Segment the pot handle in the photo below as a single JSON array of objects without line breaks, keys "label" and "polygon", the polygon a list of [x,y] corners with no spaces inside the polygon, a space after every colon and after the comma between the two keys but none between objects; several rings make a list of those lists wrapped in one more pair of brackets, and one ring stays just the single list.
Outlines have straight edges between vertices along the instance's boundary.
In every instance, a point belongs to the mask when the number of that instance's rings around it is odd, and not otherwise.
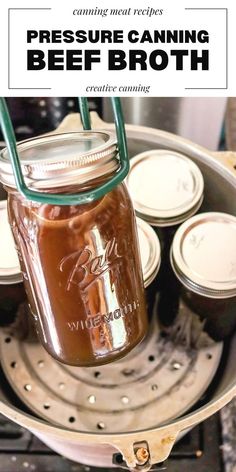
[{"label": "pot handle", "polygon": [[235,175],[236,173],[236,152],[230,151],[221,151],[219,152],[211,152],[211,154],[215,159],[219,161],[225,166],[231,170]]},{"label": "pot handle", "polygon": [[144,432],[140,438],[140,433],[134,442],[127,443],[127,438],[124,440],[116,438],[112,444],[121,452],[113,455],[113,462],[115,465],[128,470],[145,472],[150,471],[163,470],[167,469],[164,463],[168,457],[173,447],[179,432],[173,431],[175,432],[170,431],[166,428],[163,428],[163,431]]}]

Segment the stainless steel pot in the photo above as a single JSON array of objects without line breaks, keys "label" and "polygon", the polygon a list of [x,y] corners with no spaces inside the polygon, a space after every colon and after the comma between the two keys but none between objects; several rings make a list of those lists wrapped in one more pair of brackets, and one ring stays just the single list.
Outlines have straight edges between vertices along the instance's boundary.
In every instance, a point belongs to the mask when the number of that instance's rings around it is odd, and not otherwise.
[{"label": "stainless steel pot", "polygon": [[[114,454],[121,453],[118,457],[120,463],[133,470],[149,470],[153,464],[161,463],[167,458],[176,440],[183,431],[194,426],[219,410],[236,395],[236,366],[235,362],[236,350],[236,334],[230,341],[224,369],[219,380],[218,385],[210,400],[200,408],[193,410],[188,414],[161,426],[138,431],[114,433],[106,433],[102,431],[95,433],[75,431],[50,424],[35,417],[14,406],[10,399],[1,393],[0,410],[7,417],[31,431],[46,444],[59,453],[71,459],[85,464],[105,467],[112,466]],[[204,209],[223,211],[236,215],[236,155],[232,153],[214,153],[209,151],[175,135],[150,128],[131,125],[127,125],[126,128],[130,153],[131,156],[149,149],[170,149],[181,152],[195,161],[200,168],[204,176],[206,187]],[[79,115],[69,115],[59,127],[59,131],[78,129]],[[92,114],[93,127],[110,130],[114,126],[103,122],[96,115]]]}]

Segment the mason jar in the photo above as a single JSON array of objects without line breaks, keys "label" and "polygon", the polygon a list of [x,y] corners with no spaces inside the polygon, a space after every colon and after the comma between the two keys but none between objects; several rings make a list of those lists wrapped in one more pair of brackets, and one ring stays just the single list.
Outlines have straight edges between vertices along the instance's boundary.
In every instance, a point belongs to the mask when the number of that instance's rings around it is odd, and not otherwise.
[{"label": "mason jar", "polygon": [[26,296],[22,280],[22,276],[20,268],[19,261],[16,250],[15,251],[14,241],[12,236],[7,214],[7,201],[5,200],[0,201],[0,238],[1,242],[0,247],[0,326],[5,327],[13,324],[14,322],[20,305],[25,302]]},{"label": "mason jar", "polygon": [[[107,363],[123,356],[142,340],[147,330],[147,319],[141,263],[138,245],[135,215],[130,197],[124,183],[115,186],[102,197],[85,204],[67,205],[36,203],[25,198],[17,191],[7,150],[1,152],[0,165],[1,180],[7,189],[9,216],[14,238],[19,251],[21,267],[40,339],[47,351],[59,361],[67,364],[79,366],[91,366]],[[31,189],[46,193],[73,194],[86,190],[91,192],[101,184],[109,181],[118,170],[120,165],[116,136],[104,131],[84,131],[76,133],[57,134],[33,139],[20,143],[17,147],[26,184]]]},{"label": "mason jar", "polygon": [[141,257],[144,284],[146,296],[147,310],[149,323],[150,325],[156,310],[157,294],[157,286],[158,282],[159,272],[161,261],[161,250],[160,243],[158,237],[155,232],[150,225],[141,219],[137,217],[137,221],[138,235]]},{"label": "mason jar", "polygon": [[161,243],[162,253],[162,261],[159,275],[157,288],[160,292],[158,304],[158,313],[159,321],[165,326],[171,325],[175,318],[178,311],[179,303],[179,287],[170,265],[169,256],[170,249],[174,235],[179,225],[197,212],[202,204],[203,199],[204,183],[202,173],[196,164],[186,156],[177,152],[170,150],[151,150],[139,154],[131,159],[131,164],[130,171],[127,177],[127,184],[134,206],[136,214],[151,225],[157,233]]},{"label": "mason jar", "polygon": [[214,340],[221,341],[233,333],[236,329],[236,253],[235,249],[236,233],[236,217],[230,214],[215,212],[208,212],[194,216],[180,226],[174,237],[170,255],[173,269],[181,285],[181,297],[183,301],[204,323],[204,329]]}]

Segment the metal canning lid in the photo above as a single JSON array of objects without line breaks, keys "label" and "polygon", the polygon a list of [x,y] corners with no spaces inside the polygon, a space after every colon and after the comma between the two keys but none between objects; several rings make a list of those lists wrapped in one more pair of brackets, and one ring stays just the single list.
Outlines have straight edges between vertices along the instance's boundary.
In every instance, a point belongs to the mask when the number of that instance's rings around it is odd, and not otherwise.
[{"label": "metal canning lid", "polygon": [[3,200],[5,201],[0,201],[0,285],[12,284],[21,282],[22,280],[21,269],[20,271],[19,261],[15,247],[13,238],[8,220],[7,211],[7,201]]},{"label": "metal canning lid", "polygon": [[183,285],[198,294],[212,298],[228,298],[236,295],[236,253],[235,249],[236,235],[236,217],[225,213],[209,212],[196,215],[181,225],[175,234],[172,245],[171,252],[171,261],[174,272]]},{"label": "metal canning lid", "polygon": [[148,287],[155,278],[159,270],[161,261],[161,250],[160,243],[158,237],[155,232],[150,226],[149,224],[139,218],[136,218],[137,223],[138,235],[142,267],[144,283],[145,288]]},{"label": "metal canning lid", "polygon": [[[27,185],[31,188],[35,188],[40,189],[47,188],[63,187],[75,183],[82,184],[111,173],[114,173],[119,167],[117,140],[114,134],[98,130],[100,131],[87,131],[75,132],[47,135],[23,141],[17,145],[17,148],[21,163],[22,171]],[[12,187],[16,188],[13,172],[6,147],[0,154],[0,179],[3,183]]]},{"label": "metal canning lid", "polygon": [[131,166],[129,174],[127,178],[127,184],[137,215],[144,219],[149,223],[153,225],[162,227],[175,225],[184,221],[189,217],[196,213],[202,202],[203,198],[204,183],[202,173],[196,164],[191,160],[182,154],[169,150],[154,150],[144,152],[135,156],[130,162]]}]

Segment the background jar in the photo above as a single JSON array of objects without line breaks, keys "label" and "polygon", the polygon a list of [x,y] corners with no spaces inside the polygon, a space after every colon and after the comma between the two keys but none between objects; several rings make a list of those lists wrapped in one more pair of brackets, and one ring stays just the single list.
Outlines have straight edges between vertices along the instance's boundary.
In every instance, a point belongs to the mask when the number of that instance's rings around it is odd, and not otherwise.
[{"label": "background jar", "polygon": [[148,317],[149,323],[151,323],[153,317],[153,313],[155,310],[157,298],[157,292],[156,288],[158,281],[159,271],[161,263],[161,252],[160,243],[157,235],[150,225],[141,219],[137,218],[137,225],[139,242],[142,266],[143,275],[146,298]]},{"label": "background jar", "polygon": [[15,321],[20,305],[26,301],[26,295],[23,284],[19,261],[8,221],[7,210],[7,201],[0,201],[0,238],[1,242],[0,247],[0,326],[4,327],[11,325]]},{"label": "background jar", "polygon": [[[89,366],[109,362],[123,356],[142,340],[147,330],[147,320],[141,264],[138,245],[136,223],[133,207],[124,183],[119,184],[102,197],[85,204],[71,205],[53,205],[28,201],[17,192],[7,151],[1,153],[0,166],[1,179],[8,191],[9,215],[16,244],[21,256],[21,266],[36,323],[36,328],[42,343],[49,353],[62,362],[73,365]],[[107,182],[118,169],[120,165],[116,139],[113,135],[103,131],[93,132],[85,132],[60,134],[32,139],[17,145],[27,187],[50,193],[78,193],[82,190],[92,190],[102,183]]]},{"label": "background jar", "polygon": [[162,255],[162,261],[156,289],[160,291],[158,306],[158,316],[161,323],[166,326],[171,325],[178,311],[179,301],[179,286],[173,273],[169,259],[169,255],[170,249],[174,235],[180,224],[196,213],[199,209],[203,200],[204,183],[202,173],[198,167],[194,162],[184,155],[170,150],[153,150],[137,154],[131,161],[131,166],[129,174],[127,178],[127,183],[135,209],[137,215],[146,221],[154,228],[157,233],[161,243]]},{"label": "background jar", "polygon": [[180,226],[174,237],[170,256],[173,269],[181,285],[181,298],[188,308],[204,320],[204,329],[214,340],[219,341],[224,339],[236,330],[236,254],[235,250],[236,232],[236,217],[230,214],[214,212],[208,212],[194,216]]}]

